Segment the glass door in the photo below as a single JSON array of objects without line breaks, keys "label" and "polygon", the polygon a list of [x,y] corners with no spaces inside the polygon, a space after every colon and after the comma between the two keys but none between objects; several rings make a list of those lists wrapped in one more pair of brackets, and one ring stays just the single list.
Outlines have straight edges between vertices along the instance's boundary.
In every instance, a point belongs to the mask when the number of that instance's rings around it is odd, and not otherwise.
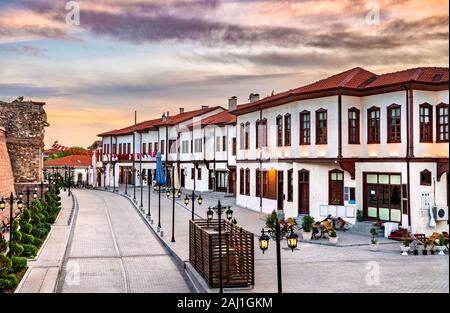
[{"label": "glass door", "polygon": [[365,198],[364,205],[364,217],[368,219],[375,220],[398,222],[401,222],[401,174],[379,174],[371,173],[369,174],[365,174],[364,181]]}]

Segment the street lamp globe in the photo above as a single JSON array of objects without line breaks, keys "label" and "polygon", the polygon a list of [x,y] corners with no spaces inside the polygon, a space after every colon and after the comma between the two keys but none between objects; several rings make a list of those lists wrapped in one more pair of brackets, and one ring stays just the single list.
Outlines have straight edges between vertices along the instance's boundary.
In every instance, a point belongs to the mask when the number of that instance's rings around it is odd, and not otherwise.
[{"label": "street lamp globe", "polygon": [[2,198],[0,201],[0,209],[3,211],[5,209],[6,203],[3,197]]},{"label": "street lamp globe", "polygon": [[184,199],[184,202],[186,206],[189,204],[189,199],[187,195],[186,195]]},{"label": "street lamp globe", "polygon": [[202,199],[201,195],[199,195],[198,200],[198,204],[201,205],[203,201],[203,197]]},{"label": "street lamp globe", "polygon": [[297,246],[298,239],[298,235],[291,231],[291,232],[287,237],[287,242],[289,249],[290,247],[293,252],[294,250]]},{"label": "street lamp globe", "polygon": [[153,187],[153,190],[156,191],[157,189],[156,183]]},{"label": "street lamp globe", "polygon": [[211,221],[213,219],[213,215],[214,213],[212,209],[210,208],[212,207],[209,207],[207,213],[207,217],[208,221]]},{"label": "street lamp globe", "polygon": [[233,217],[233,210],[231,210],[231,207],[228,207],[228,208],[225,213],[226,213],[226,218],[229,220],[227,221],[231,221]]},{"label": "street lamp globe", "polygon": [[176,194],[176,197],[179,198],[181,197],[181,192],[179,189]]},{"label": "street lamp globe", "polygon": [[264,252],[268,249],[270,237],[267,235],[265,233],[264,229],[260,232],[262,232],[262,234],[259,239],[259,245],[264,255]]},{"label": "street lamp globe", "polygon": [[22,200],[23,199],[23,195],[22,191],[19,195],[19,199]]},{"label": "street lamp globe", "polygon": [[17,204],[17,206],[20,211],[21,213],[24,205],[24,204],[22,200],[19,200]]},{"label": "street lamp globe", "polygon": [[170,196],[170,190],[168,187],[166,193],[167,198],[171,197]]}]

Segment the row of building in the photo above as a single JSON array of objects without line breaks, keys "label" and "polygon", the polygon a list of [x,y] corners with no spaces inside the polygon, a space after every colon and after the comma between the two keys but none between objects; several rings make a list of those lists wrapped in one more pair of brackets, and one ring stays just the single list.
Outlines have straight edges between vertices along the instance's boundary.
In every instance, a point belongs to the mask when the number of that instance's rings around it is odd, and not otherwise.
[{"label": "row of building", "polygon": [[286,216],[311,215],[320,220],[329,215],[338,216],[352,223],[358,218],[371,221],[378,220],[397,223],[416,232],[428,233],[434,230],[448,229],[449,183],[448,174],[449,134],[448,115],[449,99],[449,69],[427,67],[378,75],[362,68],[355,68],[305,86],[260,99],[258,94],[251,94],[249,102],[238,105],[237,97],[231,97],[226,106],[202,107],[197,110],[186,112],[181,107],[177,114],[164,113],[162,117],[100,134],[103,142],[96,149],[101,150],[101,161],[96,154],[93,166],[97,167],[92,174],[91,183],[97,186],[141,183],[140,177],[154,177],[155,163],[154,152],[160,152],[166,168],[169,184],[173,174],[177,188],[201,191],[212,191],[234,194],[238,205],[265,213],[275,210],[283,211]]}]

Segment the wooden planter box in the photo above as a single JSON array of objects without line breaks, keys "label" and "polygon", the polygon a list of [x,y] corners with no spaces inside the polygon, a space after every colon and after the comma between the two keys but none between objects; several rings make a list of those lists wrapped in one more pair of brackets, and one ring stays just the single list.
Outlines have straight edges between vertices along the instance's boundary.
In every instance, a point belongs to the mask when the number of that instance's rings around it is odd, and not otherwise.
[{"label": "wooden planter box", "polygon": [[[254,238],[253,234],[222,219],[222,267],[223,275],[222,282],[224,288],[237,287],[248,287],[254,285]],[[209,286],[213,288],[218,288],[220,283],[219,264],[219,251],[218,220],[213,220],[209,222],[206,220],[195,220],[190,222],[190,262],[198,272],[202,275]]]}]

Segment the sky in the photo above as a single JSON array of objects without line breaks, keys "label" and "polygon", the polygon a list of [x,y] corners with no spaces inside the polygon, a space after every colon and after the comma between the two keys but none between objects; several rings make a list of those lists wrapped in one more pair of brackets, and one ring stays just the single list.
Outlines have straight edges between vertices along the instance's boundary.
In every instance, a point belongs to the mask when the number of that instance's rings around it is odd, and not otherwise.
[{"label": "sky", "polygon": [[228,97],[238,96],[238,103],[246,103],[250,93],[258,93],[263,97],[307,84],[351,68],[359,66],[378,74],[421,66],[448,66],[449,60],[449,5],[447,0],[381,0],[377,1],[351,0],[84,0],[75,1],[48,0],[0,0],[0,100],[10,101],[20,96],[36,101],[44,101],[50,125],[46,130],[46,147],[56,140],[64,146],[88,146],[96,140],[99,133],[131,125],[134,120],[134,110],[138,110],[138,122],[158,117],[166,110],[175,115],[181,106],[187,110],[199,108],[203,105],[227,107]]}]

